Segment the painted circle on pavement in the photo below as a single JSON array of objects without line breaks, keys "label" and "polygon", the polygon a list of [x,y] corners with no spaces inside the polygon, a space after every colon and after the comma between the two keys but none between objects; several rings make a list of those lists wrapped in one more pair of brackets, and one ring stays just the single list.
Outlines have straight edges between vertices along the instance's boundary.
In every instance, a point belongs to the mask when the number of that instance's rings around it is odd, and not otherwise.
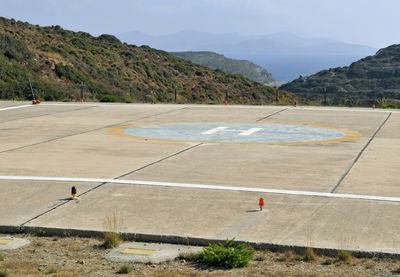
[{"label": "painted circle on pavement", "polygon": [[204,122],[202,123],[178,123],[152,124],[137,126],[123,126],[110,129],[109,133],[115,135],[132,138],[171,141],[199,142],[210,143],[241,143],[282,144],[295,144],[335,142],[348,140],[362,136],[358,132],[326,127],[322,127],[306,125],[300,125],[276,123],[244,122]]}]

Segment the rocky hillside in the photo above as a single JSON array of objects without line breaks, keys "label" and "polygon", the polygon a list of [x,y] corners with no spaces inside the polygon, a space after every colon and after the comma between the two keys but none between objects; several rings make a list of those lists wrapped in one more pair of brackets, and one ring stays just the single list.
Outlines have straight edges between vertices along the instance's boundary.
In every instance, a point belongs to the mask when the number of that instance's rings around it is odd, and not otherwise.
[{"label": "rocky hillside", "polygon": [[178,103],[223,103],[228,90],[230,103],[253,104],[263,104],[275,102],[278,94],[280,102],[292,102],[298,98],[287,92],[276,93],[276,89],[258,84],[242,76],[213,70],[176,57],[166,52],[153,49],[147,46],[139,47],[122,43],[114,36],[105,34],[95,37],[83,32],[74,32],[65,30],[59,26],[42,27],[0,17],[0,98],[5,99],[18,98],[31,100],[30,79],[36,96],[42,100],[52,100],[75,101],[80,99],[82,89],[85,100],[100,101],[145,102],[173,102],[176,89]]},{"label": "rocky hillside", "polygon": [[227,73],[236,74],[240,74],[253,81],[267,86],[274,86],[279,87],[282,83],[274,79],[274,78],[270,72],[258,65],[246,60],[239,60],[231,59],[219,54],[213,52],[203,51],[194,52],[189,50],[188,52],[172,52],[170,53],[176,56],[213,69],[218,69],[223,71]]},{"label": "rocky hillside", "polygon": [[393,45],[386,48],[379,50],[375,55],[366,57],[352,64],[348,67],[335,68],[319,72],[311,76],[305,77],[301,76],[297,79],[280,87],[282,89],[290,91],[306,98],[318,101],[325,102],[325,94],[327,104],[336,105],[345,105],[370,106],[375,103],[378,106],[397,106],[400,102],[400,45]]}]

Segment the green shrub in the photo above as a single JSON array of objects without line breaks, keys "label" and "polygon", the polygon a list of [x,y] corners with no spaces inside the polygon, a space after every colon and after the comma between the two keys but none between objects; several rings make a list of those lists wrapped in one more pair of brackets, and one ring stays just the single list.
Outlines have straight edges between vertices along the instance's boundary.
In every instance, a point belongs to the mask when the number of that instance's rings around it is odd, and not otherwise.
[{"label": "green shrub", "polygon": [[388,104],[384,105],[386,104],[381,105],[381,108],[388,109],[398,109],[398,106],[396,104],[392,103],[390,104]]},{"label": "green shrub", "polygon": [[205,264],[209,266],[218,266],[227,268],[231,268],[242,267],[247,266],[250,261],[254,258],[255,250],[245,244],[241,244],[235,245],[233,239],[231,240],[226,240],[226,242],[217,244],[209,244],[209,246],[203,249],[203,251],[198,254],[198,261]]},{"label": "green shrub", "polygon": [[338,260],[341,261],[348,263],[350,263],[352,260],[352,255],[349,251],[341,250],[338,253]]},{"label": "green shrub", "polygon": [[123,265],[123,267],[122,265],[117,273],[120,274],[127,274],[132,271],[132,268],[128,265]]},{"label": "green shrub", "polygon": [[100,101],[103,102],[120,102],[120,100],[117,96],[113,95],[106,95],[102,97]]},{"label": "green shrub", "polygon": [[9,274],[10,273],[6,270],[2,271],[0,271],[0,277],[7,277]]},{"label": "green shrub", "polygon": [[0,253],[0,261],[4,261],[5,256],[4,255]]},{"label": "green shrub", "polygon": [[102,245],[103,247],[107,249],[117,247],[120,243],[119,236],[117,233],[113,232],[107,232],[105,235],[103,244]]}]

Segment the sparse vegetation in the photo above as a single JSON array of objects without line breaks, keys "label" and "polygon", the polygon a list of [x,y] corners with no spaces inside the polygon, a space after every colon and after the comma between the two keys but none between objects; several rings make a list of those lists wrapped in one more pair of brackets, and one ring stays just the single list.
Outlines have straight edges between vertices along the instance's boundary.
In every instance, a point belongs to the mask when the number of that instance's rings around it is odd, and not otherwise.
[{"label": "sparse vegetation", "polygon": [[117,273],[120,274],[127,274],[132,271],[132,267],[131,267],[128,265],[123,265],[123,267],[122,265]]},{"label": "sparse vegetation", "polygon": [[118,231],[119,226],[122,224],[122,219],[118,214],[116,211],[113,212],[104,219],[104,225],[107,231],[105,234],[104,239],[102,246],[107,249],[116,247],[120,244],[120,240],[119,236]]},{"label": "sparse vegetation", "polygon": [[120,244],[120,241],[118,233],[114,232],[107,232],[105,235],[103,244],[101,245],[105,248],[108,249],[116,247]]},{"label": "sparse vegetation", "polygon": [[4,254],[0,253],[0,261],[4,261],[5,257]]},{"label": "sparse vegetation", "polygon": [[215,266],[229,268],[243,267],[248,265],[249,262],[253,259],[255,251],[252,248],[245,244],[235,244],[234,240],[227,240],[223,243],[211,244],[203,249],[203,251],[198,254],[198,261],[205,264],[209,266]]},{"label": "sparse vegetation", "polygon": [[346,263],[351,263],[352,261],[352,257],[353,259],[351,252],[343,250],[339,250],[341,251],[338,251],[338,260]]},{"label": "sparse vegetation", "polygon": [[57,273],[57,269],[55,267],[51,266],[48,270],[47,272],[48,274],[52,274]]},{"label": "sparse vegetation", "polygon": [[2,270],[4,271],[0,271],[0,277],[5,277],[9,276],[9,272],[6,270]]},{"label": "sparse vegetation", "polygon": [[[33,100],[29,83],[30,78],[36,98],[48,101],[80,101],[83,90],[85,101],[106,101],[109,94],[115,97],[108,100],[126,102],[152,102],[154,97],[154,102],[173,102],[175,89],[178,96],[177,103],[201,103],[214,102],[223,104],[227,89],[229,93],[229,103],[246,104],[266,104],[275,102],[275,92],[273,88],[260,85],[240,75],[233,75],[194,64],[162,51],[145,46],[139,47],[122,43],[115,36],[104,34],[96,38],[86,33],[65,30],[59,26],[41,27],[0,17],[0,99],[10,99]],[[287,92],[281,91],[279,101],[292,103],[297,97]]]},{"label": "sparse vegetation", "polygon": [[390,103],[393,108],[399,105],[400,101],[400,68],[400,61],[399,57],[400,53],[400,44],[396,44],[380,50],[374,55],[367,57],[353,63],[347,67],[339,67],[321,71],[313,75],[306,77],[301,76],[297,79],[281,86],[280,89],[290,91],[298,95],[324,104],[326,95],[326,105],[332,105],[355,106],[364,106],[371,107],[372,104],[383,108],[387,107],[386,103]]},{"label": "sparse vegetation", "polygon": [[313,261],[315,261],[317,257],[317,256],[314,252],[312,248],[307,248],[304,255],[303,260],[308,262]]}]

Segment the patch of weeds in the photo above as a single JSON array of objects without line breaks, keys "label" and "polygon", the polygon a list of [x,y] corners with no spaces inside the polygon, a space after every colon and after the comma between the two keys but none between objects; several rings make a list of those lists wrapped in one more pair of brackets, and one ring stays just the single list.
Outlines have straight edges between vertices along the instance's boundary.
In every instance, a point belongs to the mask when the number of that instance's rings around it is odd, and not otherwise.
[{"label": "patch of weeds", "polygon": [[113,232],[107,232],[105,235],[103,245],[102,243],[102,247],[108,249],[116,247],[120,244],[119,236],[117,233]]},{"label": "patch of weeds", "polygon": [[55,237],[51,240],[56,241],[60,240],[59,239],[58,237]]},{"label": "patch of weeds", "polygon": [[9,276],[9,271],[7,270],[3,270],[5,271],[0,271],[0,277],[5,277]]},{"label": "patch of weeds", "polygon": [[342,261],[349,264],[350,262],[351,264],[352,258],[353,258],[351,253],[349,251],[341,250],[338,253],[338,260],[341,261]]},{"label": "patch of weeds", "polygon": [[307,248],[303,258],[303,261],[308,261],[306,262],[315,261],[317,257],[317,256],[314,252],[312,248]]},{"label": "patch of weeds", "polygon": [[48,274],[52,274],[57,273],[57,269],[56,268],[52,266],[52,267],[49,268],[47,272]]},{"label": "patch of weeds", "polygon": [[227,268],[234,268],[247,266],[252,259],[254,258],[255,250],[249,246],[245,244],[239,244],[235,245],[233,238],[232,240],[227,240],[223,243],[213,244],[209,244],[209,246],[204,248],[202,252],[197,255],[198,261],[209,266],[215,266]]},{"label": "patch of weeds", "polygon": [[332,265],[334,262],[334,260],[330,258],[328,258],[328,260],[327,258],[323,264],[326,265]]},{"label": "patch of weeds", "polygon": [[40,229],[39,232],[39,236],[46,236],[47,232],[44,230]]},{"label": "patch of weeds", "polygon": [[118,215],[116,211],[113,212],[104,219],[104,225],[107,231],[105,234],[103,245],[101,246],[107,249],[117,247],[120,243],[120,239],[117,231],[122,221],[120,217]]},{"label": "patch of weeds", "polygon": [[42,247],[44,245],[43,242],[37,241],[39,242],[36,242],[35,246],[40,247]]},{"label": "patch of weeds", "polygon": [[283,262],[285,262],[291,260],[296,256],[293,250],[289,250],[284,253],[280,255],[279,256],[277,260]]},{"label": "patch of weeds", "polygon": [[132,271],[132,268],[128,265],[123,265],[123,267],[122,265],[117,273],[120,274],[127,274]]},{"label": "patch of weeds", "polygon": [[4,261],[5,256],[4,255],[0,253],[0,261]]},{"label": "patch of weeds", "polygon": [[400,274],[400,266],[398,269],[394,270],[393,271],[394,274]]}]

